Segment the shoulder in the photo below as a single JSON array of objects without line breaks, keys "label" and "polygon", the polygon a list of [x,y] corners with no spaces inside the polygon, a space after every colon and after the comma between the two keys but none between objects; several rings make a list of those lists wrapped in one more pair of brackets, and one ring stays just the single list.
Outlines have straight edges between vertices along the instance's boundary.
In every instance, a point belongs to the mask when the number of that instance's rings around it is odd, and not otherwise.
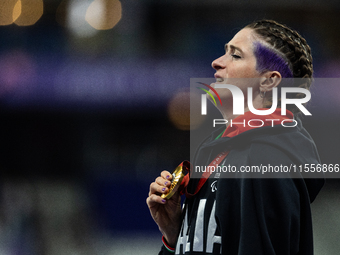
[{"label": "shoulder", "polygon": [[259,158],[265,162],[269,162],[279,160],[285,162],[287,161],[298,164],[307,163],[318,163],[320,161],[316,146],[312,138],[306,130],[300,125],[296,127],[287,127],[269,128],[261,130],[257,130],[249,140],[250,151],[249,152],[252,160]]}]

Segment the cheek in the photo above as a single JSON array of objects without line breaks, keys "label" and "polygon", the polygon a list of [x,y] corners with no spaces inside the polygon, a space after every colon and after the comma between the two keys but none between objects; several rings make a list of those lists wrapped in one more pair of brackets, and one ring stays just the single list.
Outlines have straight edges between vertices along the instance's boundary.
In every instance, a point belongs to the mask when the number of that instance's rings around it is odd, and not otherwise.
[{"label": "cheek", "polygon": [[250,78],[255,78],[259,76],[259,72],[256,69],[256,64],[254,63],[250,63],[252,64],[248,64],[244,69],[244,73],[245,77]]},{"label": "cheek", "polygon": [[257,70],[256,71],[256,67],[255,63],[251,63],[247,62],[249,63],[236,63],[230,66],[228,73],[228,77],[231,78],[254,78],[259,76],[259,74]]},{"label": "cheek", "polygon": [[260,72],[258,70],[257,72],[256,65],[256,60],[254,57],[248,67],[248,73],[252,75],[252,77],[256,78],[260,76]]}]

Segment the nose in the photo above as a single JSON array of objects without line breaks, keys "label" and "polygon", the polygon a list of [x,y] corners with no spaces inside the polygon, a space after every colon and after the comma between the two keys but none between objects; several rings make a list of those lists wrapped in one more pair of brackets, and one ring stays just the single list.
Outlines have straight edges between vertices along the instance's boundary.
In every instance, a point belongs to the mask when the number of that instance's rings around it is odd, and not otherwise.
[{"label": "nose", "polygon": [[216,71],[220,69],[224,69],[226,67],[225,62],[224,60],[223,62],[223,56],[220,57],[216,59],[212,62],[212,69],[213,67]]}]

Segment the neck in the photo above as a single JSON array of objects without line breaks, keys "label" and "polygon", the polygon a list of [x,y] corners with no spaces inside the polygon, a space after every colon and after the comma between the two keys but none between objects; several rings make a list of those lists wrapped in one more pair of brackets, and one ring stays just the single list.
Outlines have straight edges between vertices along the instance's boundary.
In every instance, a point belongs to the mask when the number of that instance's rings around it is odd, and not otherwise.
[{"label": "neck", "polygon": [[[224,107],[218,107],[218,109],[225,120],[229,120],[228,121],[226,125],[228,127],[230,120],[232,120],[241,115],[234,115],[233,112],[233,107],[232,103],[228,105],[227,105]],[[264,108],[264,103],[263,105],[264,100],[262,98],[256,97],[253,101],[253,105],[255,109]],[[245,101],[244,112],[245,113],[250,110],[249,109],[247,105],[246,107],[246,102]]]},{"label": "neck", "polygon": [[[232,108],[229,108],[225,110],[221,109],[219,109],[220,112],[223,117],[223,119],[228,120],[227,124],[225,125],[228,126],[229,124],[231,119],[232,120],[236,118],[237,117],[241,115],[234,115],[233,112]],[[245,112],[249,110],[248,108],[245,108],[244,111]]]}]

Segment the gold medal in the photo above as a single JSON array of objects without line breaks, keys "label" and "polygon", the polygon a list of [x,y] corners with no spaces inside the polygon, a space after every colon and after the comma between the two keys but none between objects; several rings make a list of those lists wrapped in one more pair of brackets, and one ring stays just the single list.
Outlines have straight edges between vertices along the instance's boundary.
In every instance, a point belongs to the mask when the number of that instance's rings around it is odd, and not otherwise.
[{"label": "gold medal", "polygon": [[172,174],[173,179],[172,177],[170,188],[169,186],[169,192],[165,194],[163,194],[160,196],[164,199],[170,199],[176,192],[180,186],[183,179],[185,175],[185,171],[188,171],[188,164],[191,164],[187,161],[184,161],[176,168]]}]

